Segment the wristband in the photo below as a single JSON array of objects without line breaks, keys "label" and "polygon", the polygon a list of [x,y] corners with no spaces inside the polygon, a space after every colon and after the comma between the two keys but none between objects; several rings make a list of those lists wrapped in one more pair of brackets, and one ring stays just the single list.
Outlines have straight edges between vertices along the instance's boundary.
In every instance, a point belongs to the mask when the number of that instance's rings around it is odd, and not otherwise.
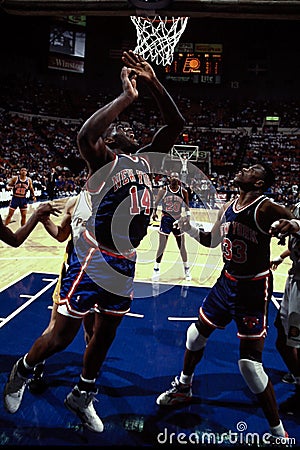
[{"label": "wristband", "polygon": [[291,219],[290,222],[293,222],[297,224],[299,228],[299,230],[296,232],[292,234],[295,234],[300,235],[300,224],[300,220],[295,219]]},{"label": "wristband", "polygon": [[284,259],[280,256],[277,256],[279,257],[275,257],[273,260],[273,263],[282,263]]},{"label": "wristband", "polygon": [[[187,211],[186,212],[186,216],[191,216],[191,212],[189,210]],[[299,228],[300,228],[300,227],[299,226]]]}]

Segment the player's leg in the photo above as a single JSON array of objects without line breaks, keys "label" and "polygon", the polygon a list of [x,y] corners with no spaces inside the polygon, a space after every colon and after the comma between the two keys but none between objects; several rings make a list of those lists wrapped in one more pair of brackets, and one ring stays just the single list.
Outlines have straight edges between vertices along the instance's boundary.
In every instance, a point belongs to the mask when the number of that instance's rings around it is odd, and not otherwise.
[{"label": "player's leg", "polygon": [[[101,367],[106,357],[107,353],[115,338],[117,329],[121,322],[124,316],[117,316],[96,312],[94,320],[94,329],[93,334],[87,346],[84,354],[82,376],[87,379],[93,379],[97,378]],[[96,358],[93,356],[97,354]]]},{"label": "player's leg", "polygon": [[26,221],[27,213],[27,207],[25,208],[20,209],[21,219],[21,226],[25,225]]},{"label": "player's leg", "polygon": [[9,224],[14,214],[15,210],[14,208],[9,207],[9,210],[5,220],[4,223],[7,226]]},{"label": "player's leg", "polygon": [[[47,389],[47,385],[44,378],[45,365],[46,361],[44,360],[39,363],[34,367],[33,374],[32,378],[28,381],[28,387],[31,393],[36,394],[41,394]],[[48,325],[42,334],[46,334],[52,331],[56,320],[57,316],[58,303],[54,302],[53,303],[49,324]]]},{"label": "player's leg", "polygon": [[245,381],[249,388],[256,396],[270,427],[270,431],[272,435],[285,437],[286,435],[284,428],[279,416],[277,403],[272,382],[264,370],[262,363],[262,354],[264,346],[265,338],[261,337],[260,339],[240,339],[240,350],[239,369]]},{"label": "player's leg", "polygon": [[170,235],[159,233],[159,244],[156,255],[156,261],[159,265],[161,261],[166,247],[169,236]]},{"label": "player's leg", "polygon": [[72,342],[80,327],[82,321],[77,318],[69,317],[58,313],[57,316],[54,327],[51,332],[41,335],[35,342],[27,354],[26,354],[15,363],[10,374],[4,390],[4,404],[8,412],[15,413],[19,408],[21,403],[25,388],[31,375],[36,365],[58,352],[63,350]]},{"label": "player's leg", "polygon": [[98,393],[96,383],[99,373],[108,351],[115,337],[117,329],[122,320],[123,316],[103,315],[96,311],[94,321],[93,333],[86,347],[83,359],[83,365],[82,372],[77,383],[71,392],[67,396],[64,403],[67,408],[78,416],[85,427],[95,432],[102,432],[104,428],[103,424],[93,405],[94,398]]},{"label": "player's leg", "polygon": [[192,383],[196,367],[202,359],[208,338],[216,328],[224,329],[231,320],[231,315],[227,310],[223,302],[219,301],[221,292],[223,292],[224,277],[220,277],[207,296],[204,300],[200,309],[198,321],[189,326],[186,336],[186,347],[184,355],[183,367],[180,376],[175,377],[171,389],[164,392],[157,398],[156,403],[160,405],[166,405],[171,406],[191,400],[192,394]]},{"label": "player's leg", "polygon": [[173,233],[175,237],[178,248],[179,248],[184,267],[184,274],[186,281],[191,281],[192,277],[191,276],[186,247],[185,242],[185,238],[184,234],[180,234],[179,230],[173,230]]},{"label": "player's leg", "polygon": [[166,247],[169,236],[169,234],[167,234],[159,232],[159,243],[156,255],[153,272],[152,279],[152,281],[159,281],[160,273],[160,264]]},{"label": "player's leg", "polygon": [[[98,392],[96,385],[97,378],[108,351],[116,335],[117,329],[126,313],[130,311],[133,292],[133,281],[135,270],[136,254],[131,252],[130,257],[105,251],[98,250],[90,257],[89,274],[83,277],[77,292],[83,300],[84,296],[90,303],[88,312],[95,304],[95,319],[92,336],[85,349],[83,360],[83,368],[77,384],[65,399],[65,406],[78,416],[85,427],[96,432],[102,432],[104,426],[93,405],[95,396]],[[78,294],[73,300],[73,304],[77,302]],[[117,276],[122,269],[122,278]]]},{"label": "player's leg", "polygon": [[[60,273],[52,295],[52,299],[53,301],[51,313],[50,320],[46,328],[42,334],[46,334],[52,330],[54,326],[57,316],[57,311],[59,303],[60,297],[61,280],[66,271],[65,261],[67,261],[67,252],[64,256],[64,261],[62,265]],[[48,385],[45,383],[44,376],[45,365],[46,361],[44,360],[36,365],[33,372],[33,377],[29,380],[28,385],[29,390],[34,394],[40,394],[44,392]]]},{"label": "player's leg", "polygon": [[239,303],[239,308],[236,312],[236,320],[240,342],[240,355],[238,363],[240,371],[245,381],[249,388],[256,396],[270,427],[270,433],[275,436],[285,436],[285,431],[279,416],[277,404],[272,383],[265,371],[262,362],[262,355],[267,333],[268,311],[273,289],[273,280],[271,272],[265,275],[256,279],[238,281],[236,288],[237,293],[235,301]]},{"label": "player's leg", "polygon": [[286,307],[288,304],[285,295],[281,303],[280,308],[277,314],[274,324],[277,330],[276,344],[276,348],[285,364],[289,372],[283,376],[282,381],[291,384],[295,384],[295,376],[297,369],[298,362],[298,358],[297,349],[291,346],[287,346],[288,324],[288,308]]},{"label": "player's leg", "polygon": [[87,313],[84,317],[83,322],[84,334],[84,338],[86,345],[88,344],[92,337],[94,330],[95,318],[95,314],[96,314],[94,309],[92,309],[88,315]]},{"label": "player's leg", "polygon": [[290,415],[299,414],[300,408],[300,361],[299,357],[300,345],[300,306],[299,302],[300,296],[300,285],[299,281],[295,280],[293,276],[289,276],[287,282],[289,287],[288,294],[288,302],[286,328],[286,338],[285,345],[282,349],[281,355],[293,376],[293,391],[291,396],[280,405],[280,411],[287,413]]},{"label": "player's leg", "polygon": [[190,325],[187,330],[186,339],[186,345],[183,362],[183,367],[180,375],[175,377],[171,384],[171,388],[159,395],[155,402],[159,405],[166,406],[171,406],[188,402],[192,399],[192,384],[196,367],[200,362],[203,356],[207,341],[208,338],[214,330],[216,329],[204,323],[200,317],[197,322]]}]

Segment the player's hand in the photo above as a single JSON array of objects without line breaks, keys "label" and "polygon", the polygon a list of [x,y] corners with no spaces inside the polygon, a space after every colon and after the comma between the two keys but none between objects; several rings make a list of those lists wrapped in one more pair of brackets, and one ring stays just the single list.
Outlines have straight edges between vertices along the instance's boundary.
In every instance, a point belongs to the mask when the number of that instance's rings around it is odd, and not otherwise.
[{"label": "player's hand", "polygon": [[278,257],[276,257],[272,260],[270,262],[270,266],[271,270],[276,270],[279,265],[283,262],[283,257],[282,259],[279,255]]},{"label": "player's hand", "polygon": [[121,71],[121,78],[123,90],[124,94],[125,94],[129,97],[132,102],[138,98],[138,91],[136,87],[136,75],[131,68],[125,67],[123,67]]},{"label": "player's hand", "polygon": [[41,215],[39,219],[39,220],[43,225],[47,225],[46,224],[51,222],[50,215],[46,214],[42,215]]},{"label": "player's hand", "polygon": [[155,221],[159,220],[158,219],[158,216],[155,212],[152,216],[152,220]]},{"label": "player's hand", "polygon": [[296,221],[292,220],[294,219],[289,220],[285,219],[278,219],[280,220],[274,222],[271,226],[269,232],[271,235],[276,237],[279,239],[281,239],[293,233],[297,233],[298,232],[300,228]]},{"label": "player's hand", "polygon": [[188,231],[191,229],[190,218],[189,216],[183,216],[179,218],[181,219],[176,220],[173,224],[173,228],[178,229],[179,229],[184,232]]},{"label": "player's hand", "polygon": [[136,54],[131,50],[127,51],[129,52],[123,52],[123,55],[122,60],[126,66],[127,66],[133,69],[137,76],[145,80],[146,81],[150,81],[157,77],[151,65],[141,56],[137,54]]},{"label": "player's hand", "polygon": [[42,221],[45,216],[47,217],[48,215],[48,218],[50,214],[57,216],[61,213],[61,210],[57,208],[56,208],[49,203],[45,203],[38,206],[38,207],[34,212],[34,213],[39,221]]}]

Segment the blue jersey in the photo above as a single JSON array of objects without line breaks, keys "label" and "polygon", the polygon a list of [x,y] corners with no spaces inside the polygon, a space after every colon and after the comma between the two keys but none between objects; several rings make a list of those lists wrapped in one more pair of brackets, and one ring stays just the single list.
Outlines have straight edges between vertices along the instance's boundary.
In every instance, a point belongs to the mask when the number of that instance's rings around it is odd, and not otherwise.
[{"label": "blue jersey", "polygon": [[25,198],[26,196],[26,194],[29,188],[29,180],[27,176],[23,182],[20,178],[20,176],[18,176],[17,180],[14,185],[13,190],[13,196],[16,197],[21,198]]},{"label": "blue jersey", "polygon": [[243,208],[237,210],[237,199],[232,202],[225,212],[223,218],[223,222],[221,226],[222,246],[224,269],[233,276],[238,277],[245,277],[249,278],[269,272],[270,264],[270,244],[271,236],[260,228],[257,222],[257,208],[268,198],[262,195]]},{"label": "blue jersey", "polygon": [[92,206],[92,215],[87,224],[87,230],[96,240],[99,244],[100,249],[102,247],[121,253],[130,251],[130,249],[137,247],[146,234],[153,208],[152,182],[149,176],[150,172],[150,168],[148,163],[144,157],[140,156],[132,156],[124,154],[115,155],[115,160],[107,165],[92,176],[88,183],[88,189],[91,194]]}]

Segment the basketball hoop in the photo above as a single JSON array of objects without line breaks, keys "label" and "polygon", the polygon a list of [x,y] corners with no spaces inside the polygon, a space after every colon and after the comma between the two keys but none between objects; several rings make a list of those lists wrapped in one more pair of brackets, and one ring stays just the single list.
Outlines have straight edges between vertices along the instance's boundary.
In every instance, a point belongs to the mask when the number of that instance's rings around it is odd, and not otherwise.
[{"label": "basketball hoop", "polygon": [[187,25],[188,17],[166,17],[156,16],[152,17],[130,16],[131,20],[135,26],[137,34],[137,44],[134,52],[140,54],[145,59],[150,59],[158,65],[169,65],[172,63],[174,50],[179,40]]}]

